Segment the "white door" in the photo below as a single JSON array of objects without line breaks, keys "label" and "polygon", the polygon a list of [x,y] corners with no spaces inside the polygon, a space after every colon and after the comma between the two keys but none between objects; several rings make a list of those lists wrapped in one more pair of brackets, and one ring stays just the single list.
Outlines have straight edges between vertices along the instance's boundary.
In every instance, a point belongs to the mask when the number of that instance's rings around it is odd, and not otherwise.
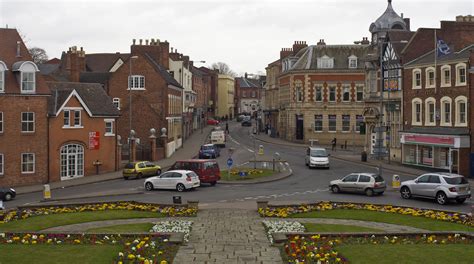
[{"label": "white door", "polygon": [[61,180],[65,180],[84,176],[84,146],[77,144],[69,144],[61,146],[60,159],[61,164],[60,168],[60,172]]}]

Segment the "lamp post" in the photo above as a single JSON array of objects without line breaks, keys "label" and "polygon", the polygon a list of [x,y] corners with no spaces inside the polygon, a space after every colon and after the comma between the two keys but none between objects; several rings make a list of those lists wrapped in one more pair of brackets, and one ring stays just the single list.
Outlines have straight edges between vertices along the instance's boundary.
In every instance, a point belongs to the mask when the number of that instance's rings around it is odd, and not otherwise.
[{"label": "lamp post", "polygon": [[132,135],[132,89],[133,85],[132,72],[132,59],[136,59],[139,57],[135,55],[130,57],[129,66],[129,76],[128,80],[129,96],[129,129],[130,133],[129,140],[129,160],[131,163],[132,159],[132,138],[134,138],[134,135]]}]

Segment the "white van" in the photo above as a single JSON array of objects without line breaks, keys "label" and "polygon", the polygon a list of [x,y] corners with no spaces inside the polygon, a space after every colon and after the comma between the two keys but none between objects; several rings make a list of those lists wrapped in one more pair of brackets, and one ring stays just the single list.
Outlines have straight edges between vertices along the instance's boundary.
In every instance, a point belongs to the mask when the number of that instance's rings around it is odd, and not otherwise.
[{"label": "white van", "polygon": [[328,154],[324,148],[310,147],[309,146],[306,150],[305,162],[306,166],[311,167],[309,168],[316,167],[321,167],[329,169],[330,165],[329,158],[330,154]]},{"label": "white van", "polygon": [[221,130],[211,131],[211,142],[209,143],[217,145],[220,147],[221,147],[225,148],[225,144],[226,140],[225,131]]}]

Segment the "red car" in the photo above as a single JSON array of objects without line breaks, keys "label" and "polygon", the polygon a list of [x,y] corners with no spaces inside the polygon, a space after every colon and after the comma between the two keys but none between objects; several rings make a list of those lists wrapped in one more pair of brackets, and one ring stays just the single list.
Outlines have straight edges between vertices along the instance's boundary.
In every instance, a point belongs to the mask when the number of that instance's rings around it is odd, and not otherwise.
[{"label": "red car", "polygon": [[214,119],[208,119],[207,122],[208,125],[218,125],[219,123],[219,121]]}]

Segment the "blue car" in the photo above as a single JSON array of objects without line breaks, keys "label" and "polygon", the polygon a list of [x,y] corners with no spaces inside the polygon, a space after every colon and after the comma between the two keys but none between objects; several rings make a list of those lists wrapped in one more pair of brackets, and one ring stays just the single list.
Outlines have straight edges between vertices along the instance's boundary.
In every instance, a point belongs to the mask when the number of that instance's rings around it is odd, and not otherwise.
[{"label": "blue car", "polygon": [[213,159],[220,156],[220,150],[218,146],[214,144],[204,144],[206,145],[202,145],[199,151],[199,158],[202,159],[206,159],[208,158]]}]

